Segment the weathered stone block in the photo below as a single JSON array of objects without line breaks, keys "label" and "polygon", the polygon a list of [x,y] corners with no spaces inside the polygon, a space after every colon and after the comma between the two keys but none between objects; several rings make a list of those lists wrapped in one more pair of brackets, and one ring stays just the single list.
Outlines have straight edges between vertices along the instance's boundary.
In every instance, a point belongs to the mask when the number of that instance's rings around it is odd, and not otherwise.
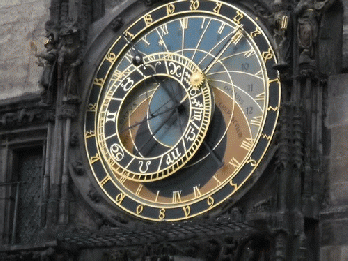
[{"label": "weathered stone block", "polygon": [[339,160],[340,159],[347,161],[348,159],[348,125],[344,125],[339,127],[335,127],[331,129],[331,159]]},{"label": "weathered stone block", "polygon": [[0,99],[4,99],[21,95],[26,92],[38,92],[39,88],[38,84],[29,86],[28,84],[29,70],[29,56],[26,57],[16,58],[9,60],[4,61],[0,61],[0,75],[1,79],[0,84]]},{"label": "weathered stone block", "polygon": [[323,261],[330,261],[328,260],[336,261],[340,261],[341,252],[341,248],[337,246],[331,246],[327,247],[321,247],[320,250],[320,260]]},{"label": "weathered stone block", "polygon": [[28,92],[38,92],[40,89],[38,85],[38,81],[41,75],[42,68],[37,65],[36,53],[41,53],[44,49],[45,34],[44,24],[49,18],[49,1],[39,0],[17,1],[6,1],[0,2],[0,80],[0,90],[1,92],[0,99],[10,98]]},{"label": "weathered stone block", "polygon": [[348,74],[341,74],[330,77],[329,82],[329,97],[328,120],[328,127],[331,128],[337,126],[348,125],[348,90],[347,86],[348,78]]},{"label": "weathered stone block", "polygon": [[48,12],[47,7],[48,9],[47,0],[46,2],[41,0],[39,1],[36,0],[31,3],[28,1],[20,5],[16,5],[6,8],[1,8],[0,6],[0,25],[22,23],[29,22],[34,19],[41,18],[39,17],[47,16]]},{"label": "weathered stone block", "polygon": [[4,8],[20,4],[21,2],[21,0],[1,0],[0,3],[0,8]]}]

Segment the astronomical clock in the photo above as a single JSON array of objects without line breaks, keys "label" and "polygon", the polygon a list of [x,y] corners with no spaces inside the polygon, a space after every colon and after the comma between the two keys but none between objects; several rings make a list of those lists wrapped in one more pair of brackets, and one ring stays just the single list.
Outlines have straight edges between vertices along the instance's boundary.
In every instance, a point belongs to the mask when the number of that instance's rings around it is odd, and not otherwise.
[{"label": "astronomical clock", "polygon": [[273,67],[277,63],[274,49],[266,31],[257,17],[239,7],[223,1],[180,0],[160,4],[151,8],[125,26],[108,45],[93,74],[93,78],[90,82],[83,115],[84,157],[88,160],[91,177],[98,183],[100,190],[114,207],[141,219],[156,221],[175,221],[193,218],[218,207],[222,203],[232,199],[238,191],[242,191],[262,160],[271,142],[279,113],[280,97],[280,84],[277,71]]}]

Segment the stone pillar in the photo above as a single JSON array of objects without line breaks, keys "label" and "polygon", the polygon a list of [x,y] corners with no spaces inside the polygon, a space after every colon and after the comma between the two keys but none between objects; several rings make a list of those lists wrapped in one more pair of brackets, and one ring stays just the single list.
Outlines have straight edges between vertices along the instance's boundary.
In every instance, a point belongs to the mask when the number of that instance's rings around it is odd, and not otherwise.
[{"label": "stone pillar", "polygon": [[348,80],[348,74],[341,74],[330,77],[328,86],[329,90],[328,115],[327,126],[331,133],[331,141],[330,152],[328,156],[329,165],[328,176],[328,203],[325,209],[321,212],[320,219],[321,247],[320,252],[321,260],[333,260],[337,261],[342,260],[348,260],[348,177],[347,173],[348,165],[348,92],[347,84]]}]

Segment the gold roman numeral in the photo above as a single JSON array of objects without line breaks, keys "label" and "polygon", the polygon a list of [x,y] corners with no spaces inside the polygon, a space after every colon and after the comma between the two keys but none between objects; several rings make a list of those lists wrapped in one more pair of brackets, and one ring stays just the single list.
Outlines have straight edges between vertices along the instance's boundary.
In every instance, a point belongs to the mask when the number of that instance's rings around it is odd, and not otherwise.
[{"label": "gold roman numeral", "polygon": [[260,101],[264,101],[265,99],[265,92],[263,92],[261,93],[256,95],[256,96],[255,100]]},{"label": "gold roman numeral", "polygon": [[221,185],[221,182],[216,176],[215,174],[213,177],[216,182],[217,182],[218,186]]},{"label": "gold roman numeral", "polygon": [[188,18],[181,18],[180,21],[180,25],[184,31],[185,30],[186,30],[188,26]]},{"label": "gold roman numeral", "polygon": [[122,76],[122,72],[117,70],[116,70],[112,73],[111,80],[116,80]]},{"label": "gold roman numeral", "polygon": [[231,40],[232,40],[232,43],[236,44],[234,45],[238,44],[238,43],[241,39],[243,36],[243,34],[241,30],[238,30],[234,35]]},{"label": "gold roman numeral", "polygon": [[248,58],[252,55],[255,54],[255,50],[253,49],[251,49],[247,51],[244,53],[244,56]]},{"label": "gold roman numeral", "polygon": [[173,203],[177,203],[181,202],[181,191],[173,191],[173,197],[172,201]]},{"label": "gold roman numeral", "polygon": [[160,25],[159,28],[160,34],[161,36],[168,35],[168,33],[169,33],[167,24],[162,24],[164,25]]},{"label": "gold roman numeral", "polygon": [[233,166],[235,168],[237,168],[240,164],[240,162],[233,157],[229,162],[229,164]]},{"label": "gold roman numeral", "polygon": [[247,138],[243,140],[241,145],[239,146],[242,148],[243,148],[248,151],[251,149],[254,143],[253,139],[251,138]]},{"label": "gold roman numeral", "polygon": [[135,193],[137,195],[139,195],[143,187],[143,184],[139,184],[139,185]]},{"label": "gold roman numeral", "polygon": [[197,198],[201,196],[202,196],[202,194],[198,186],[194,186],[196,187],[193,187],[194,195],[195,198]]},{"label": "gold roman numeral", "polygon": [[126,182],[126,177],[122,176],[119,178],[119,182],[122,184],[124,184],[125,180]]},{"label": "gold roman numeral", "polygon": [[217,32],[219,33],[217,34],[222,34],[223,31],[226,25],[226,23],[222,22],[222,23],[219,28]]},{"label": "gold roman numeral", "polygon": [[261,127],[263,118],[263,116],[255,116],[250,122],[250,124],[257,125],[255,126]]}]

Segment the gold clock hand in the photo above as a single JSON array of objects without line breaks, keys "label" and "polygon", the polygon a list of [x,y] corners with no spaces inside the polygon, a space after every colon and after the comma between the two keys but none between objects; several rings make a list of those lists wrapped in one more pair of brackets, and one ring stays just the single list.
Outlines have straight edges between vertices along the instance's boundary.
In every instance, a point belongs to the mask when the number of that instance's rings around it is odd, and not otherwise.
[{"label": "gold clock hand", "polygon": [[218,60],[226,50],[232,42],[236,41],[235,40],[239,30],[241,30],[242,26],[238,26],[231,35],[227,41],[214,58],[203,71],[205,74],[208,73],[213,66]]},{"label": "gold clock hand", "polygon": [[141,150],[152,140],[153,136],[155,136],[160,129],[169,121],[174,113],[175,113],[176,109],[175,107],[168,116],[161,124],[152,134],[151,138],[146,141],[137,151],[139,154]]},{"label": "gold clock hand", "polygon": [[[139,122],[137,122],[134,124],[120,131],[120,133],[122,133],[127,130],[131,129],[143,123],[159,116],[166,113],[171,110],[175,109],[175,107],[172,107],[167,109],[162,112],[155,114],[151,113],[151,116]],[[167,102],[155,111],[156,112],[165,106],[168,102]]]}]

